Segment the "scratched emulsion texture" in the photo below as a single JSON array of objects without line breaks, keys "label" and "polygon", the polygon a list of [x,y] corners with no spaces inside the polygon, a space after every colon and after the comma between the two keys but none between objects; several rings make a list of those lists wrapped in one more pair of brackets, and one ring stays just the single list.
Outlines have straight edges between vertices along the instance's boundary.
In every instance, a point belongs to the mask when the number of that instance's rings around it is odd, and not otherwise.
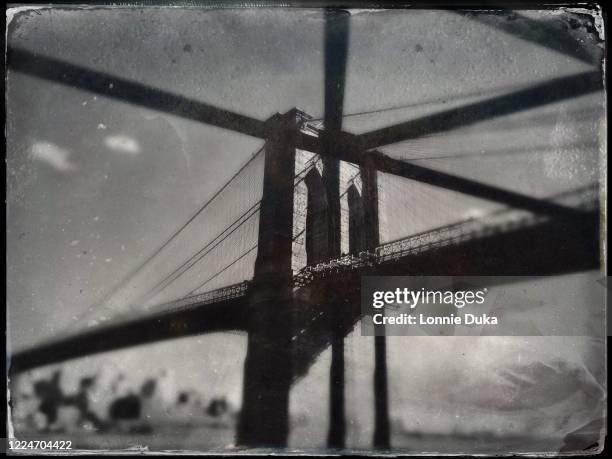
[{"label": "scratched emulsion texture", "polygon": [[[148,275],[101,304],[101,298],[154,250],[263,145],[263,141],[10,71],[7,78],[7,291],[9,351],[17,352],[65,333],[96,325],[126,311],[147,283],[164,274],[151,269]],[[44,7],[8,11],[8,46],[133,80],[260,119],[297,107],[317,119],[323,112],[323,12],[305,9],[62,8]],[[605,416],[604,337],[421,337],[388,337],[388,358],[392,451],[468,453],[577,451],[599,441]],[[560,77],[602,68],[603,38],[598,11],[549,10],[514,13],[434,11],[370,10],[351,13],[345,109],[344,129],[359,133]],[[29,372],[11,380],[11,425],[16,438],[72,439],[76,448],[109,450],[133,448],[231,451],[240,402],[246,335],[221,332],[87,357]],[[602,91],[384,148],[389,155],[541,198],[604,182],[605,132],[604,98]],[[380,174],[381,242],[494,211],[500,205]],[[373,411],[373,338],[361,336],[359,323],[346,339],[347,448],[372,451]],[[327,349],[292,390],[290,447],[309,450],[325,448],[328,423],[328,388],[330,353]],[[65,400],[86,393],[88,415],[76,404],[64,403],[51,422],[40,406],[41,387],[51,387],[55,371]],[[97,423],[108,424],[111,404],[140,396],[141,415],[96,432]],[[584,276],[578,274],[556,277],[547,286],[562,301],[582,301],[571,293],[584,287]],[[180,249],[201,246],[208,221],[188,235]],[[242,186],[244,201],[258,193],[256,160],[251,177]],[[248,267],[226,279],[230,283],[248,278]],[[159,270],[184,260],[166,255]],[[545,25],[541,33],[533,32],[536,23]]]}]

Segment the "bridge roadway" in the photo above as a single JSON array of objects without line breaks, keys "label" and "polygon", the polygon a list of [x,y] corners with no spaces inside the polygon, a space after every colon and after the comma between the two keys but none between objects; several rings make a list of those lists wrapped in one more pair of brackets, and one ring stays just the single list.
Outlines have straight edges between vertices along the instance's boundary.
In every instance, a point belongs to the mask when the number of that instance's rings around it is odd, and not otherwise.
[{"label": "bridge roadway", "polygon": [[[295,276],[293,321],[295,358],[294,378],[303,376],[319,353],[329,346],[329,312],[331,307],[343,307],[343,330],[347,335],[360,317],[360,280],[362,275],[551,275],[598,269],[600,264],[598,211],[592,210],[581,220],[552,220],[545,218],[523,218],[484,225],[478,221],[470,220],[381,245],[376,250],[305,268]],[[15,353],[10,358],[10,371],[14,374],[34,368],[88,355],[170,339],[208,333],[247,329],[249,308],[249,281],[164,304],[132,316],[122,316],[113,321]]]}]

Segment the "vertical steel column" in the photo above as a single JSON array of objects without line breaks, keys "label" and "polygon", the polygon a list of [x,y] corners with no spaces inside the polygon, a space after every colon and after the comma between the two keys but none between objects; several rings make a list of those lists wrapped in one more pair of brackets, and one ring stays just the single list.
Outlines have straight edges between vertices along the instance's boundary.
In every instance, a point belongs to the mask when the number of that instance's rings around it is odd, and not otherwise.
[{"label": "vertical steel column", "polygon": [[[346,428],[345,409],[345,376],[343,318],[343,302],[330,292],[329,296],[331,303],[330,330],[332,339],[331,344],[330,389],[330,420],[328,435],[328,447],[340,449],[345,447]],[[328,204],[327,214],[328,218],[328,258],[338,258],[341,254],[340,202],[339,183],[339,161],[327,156],[323,158],[323,182],[326,189]]]},{"label": "vertical steel column", "polygon": [[[349,19],[350,15],[347,11],[335,10],[327,10],[325,20],[325,54],[324,58],[325,72],[325,101],[324,129],[322,139],[322,152],[324,168],[323,179],[327,194],[328,202],[328,258],[337,258],[341,255],[340,237],[339,161],[332,158],[329,154],[336,147],[338,135],[342,127],[342,122],[346,68],[348,47]],[[328,436],[328,447],[341,449],[345,447],[346,428],[344,391],[345,385],[344,362],[343,303],[341,299],[330,296],[332,310],[330,320],[332,340],[332,358],[330,370],[330,422]]]},{"label": "vertical steel column", "polygon": [[293,364],[291,344],[292,324],[292,273],[291,268],[296,134],[299,128],[296,113],[293,109],[285,115],[277,115],[270,120],[271,133],[266,142],[263,193],[260,215],[258,251],[250,299],[248,345],[244,369],[243,398],[236,443],[245,446],[258,446],[283,447],[287,445],[289,429],[289,394],[292,378]]},{"label": "vertical steel column", "polygon": [[[375,420],[375,427],[373,443],[375,448],[386,449],[390,448],[390,432],[386,351],[386,336],[374,336],[375,357],[374,380]],[[367,249],[372,250],[380,244],[377,172],[370,164],[369,167],[360,167],[363,186],[364,213],[366,245]]]}]

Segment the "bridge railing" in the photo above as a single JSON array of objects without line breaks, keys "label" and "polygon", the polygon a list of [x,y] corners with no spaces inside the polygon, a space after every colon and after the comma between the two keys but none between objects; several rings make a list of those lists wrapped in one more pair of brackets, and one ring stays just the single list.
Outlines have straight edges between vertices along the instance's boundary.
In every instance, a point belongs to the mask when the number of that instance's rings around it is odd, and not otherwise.
[{"label": "bridge railing", "polygon": [[[172,312],[176,312],[204,305],[215,303],[221,301],[239,298],[246,296],[251,281],[245,281],[198,294],[189,296],[172,301],[156,305],[146,310],[146,316]],[[121,316],[118,320],[125,320],[131,317]]]},{"label": "bridge railing", "polygon": [[481,221],[473,219],[438,228],[384,244],[371,251],[365,251],[358,254],[350,254],[331,260],[303,268],[294,277],[294,286],[299,287],[304,286],[316,278],[324,278],[340,272],[374,266],[394,259],[398,259],[410,254],[414,254],[438,248],[444,246],[491,235],[510,230],[528,226],[542,219],[524,217],[519,220],[502,222],[496,225],[487,224]]},{"label": "bridge railing", "polygon": [[384,244],[375,249],[377,260],[386,261],[390,258],[398,258],[410,253],[417,253],[436,248],[475,239],[530,226],[545,220],[545,217],[541,217],[520,215],[501,221],[494,215],[489,215],[487,219],[471,219],[450,225]]},{"label": "bridge railing", "polygon": [[[330,277],[340,272],[368,267],[394,260],[402,257],[440,248],[450,245],[529,227],[546,221],[549,217],[532,214],[528,212],[514,209],[503,209],[475,218],[474,218],[426,231],[380,245],[376,249],[355,254],[350,254],[331,260],[305,267],[294,276],[294,289],[307,285],[315,279]],[[593,209],[597,207],[597,187],[589,186],[556,196],[556,200],[570,202],[583,209]]]},{"label": "bridge railing", "polygon": [[172,310],[174,311],[183,308],[187,308],[196,305],[203,305],[225,300],[242,297],[246,295],[250,281],[244,281],[239,283],[194,295],[190,296],[161,305],[155,308],[162,310]]}]

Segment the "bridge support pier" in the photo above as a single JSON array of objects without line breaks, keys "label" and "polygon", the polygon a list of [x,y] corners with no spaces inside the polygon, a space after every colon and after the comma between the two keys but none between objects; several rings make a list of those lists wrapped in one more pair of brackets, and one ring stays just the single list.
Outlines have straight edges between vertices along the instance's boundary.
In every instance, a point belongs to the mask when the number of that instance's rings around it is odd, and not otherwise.
[{"label": "bridge support pier", "polygon": [[292,338],[292,272],[291,267],[292,245],[295,148],[298,124],[295,112],[291,111],[283,115],[277,115],[269,122],[274,123],[273,132],[266,142],[263,192],[260,215],[258,248],[250,300],[249,317],[248,346],[244,369],[243,398],[237,434],[237,443],[242,446],[257,447],[286,447],[289,430],[289,394],[293,376]]}]

